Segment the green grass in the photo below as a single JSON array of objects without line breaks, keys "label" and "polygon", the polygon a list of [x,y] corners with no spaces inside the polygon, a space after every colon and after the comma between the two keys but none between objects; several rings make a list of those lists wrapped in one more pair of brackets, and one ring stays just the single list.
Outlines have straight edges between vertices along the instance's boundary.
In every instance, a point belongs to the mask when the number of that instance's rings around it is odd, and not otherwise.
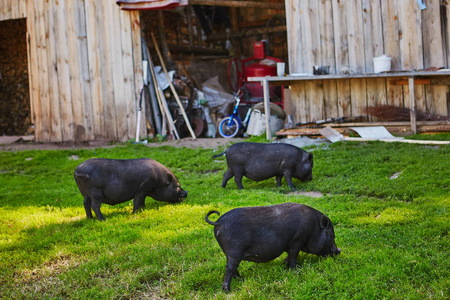
[{"label": "green grass", "polygon": [[[294,185],[301,191],[315,191],[323,193],[324,197],[314,198],[292,193],[283,180],[283,187],[277,189],[274,177],[261,183],[244,179],[245,190],[238,190],[232,179],[224,190],[220,186],[226,166],[224,157],[212,159],[212,155],[217,152],[210,149],[181,149],[164,146],[152,148],[132,144],[116,148],[85,150],[0,152],[0,299],[42,299],[59,298],[82,299],[133,299],[146,298],[195,299],[443,299],[449,298],[449,250],[450,146],[433,146],[375,142],[371,143],[337,143],[329,146],[308,148],[314,153],[314,179],[306,184],[294,179]],[[283,263],[286,254],[267,264],[242,262],[239,268],[242,278],[232,280],[230,294],[220,291],[225,269],[225,257],[213,236],[213,228],[204,221],[205,214],[212,209],[218,209],[222,214],[236,207],[277,204],[285,202],[297,202],[312,206],[328,215],[334,224],[337,246],[343,249],[341,255],[333,258],[323,258],[303,253],[298,256],[298,268],[288,271]],[[101,206],[106,222],[86,219],[81,197],[73,178],[73,171],[79,163],[93,157],[118,158],[151,157],[163,163],[173,171],[189,194],[185,202],[178,204],[162,203],[147,197],[145,209],[132,216],[132,201],[114,206]]]}]

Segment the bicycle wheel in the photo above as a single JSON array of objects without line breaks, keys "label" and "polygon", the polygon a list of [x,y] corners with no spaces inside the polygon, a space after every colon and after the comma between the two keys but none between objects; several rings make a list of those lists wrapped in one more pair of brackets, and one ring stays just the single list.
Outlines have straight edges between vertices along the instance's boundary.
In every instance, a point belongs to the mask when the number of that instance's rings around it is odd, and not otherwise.
[{"label": "bicycle wheel", "polygon": [[237,120],[233,117],[229,117],[224,119],[220,122],[218,130],[219,130],[219,134],[224,138],[230,138],[234,137],[238,134],[240,127],[239,129],[239,124]]}]

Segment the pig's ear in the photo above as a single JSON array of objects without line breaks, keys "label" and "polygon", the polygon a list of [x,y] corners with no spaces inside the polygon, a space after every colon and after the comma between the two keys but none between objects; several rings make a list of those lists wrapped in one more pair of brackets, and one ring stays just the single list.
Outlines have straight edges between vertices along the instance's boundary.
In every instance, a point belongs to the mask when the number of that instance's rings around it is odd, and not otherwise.
[{"label": "pig's ear", "polygon": [[328,227],[330,223],[330,221],[328,217],[324,215],[323,214],[320,220],[320,225],[322,229],[324,229]]},{"label": "pig's ear", "polygon": [[308,155],[307,159],[310,161],[314,160],[313,159],[313,154],[312,153],[308,153]]},{"label": "pig's ear", "polygon": [[172,183],[173,179],[172,175],[169,173],[167,173],[166,176],[166,184],[168,185]]}]

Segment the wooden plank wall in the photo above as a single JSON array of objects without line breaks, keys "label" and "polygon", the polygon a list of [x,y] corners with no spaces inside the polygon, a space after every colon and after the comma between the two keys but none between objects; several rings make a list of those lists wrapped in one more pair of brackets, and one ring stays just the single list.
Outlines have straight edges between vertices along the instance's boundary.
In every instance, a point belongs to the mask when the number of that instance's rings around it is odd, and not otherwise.
[{"label": "wooden plank wall", "polygon": [[7,0],[0,0],[0,21],[12,19],[26,18],[26,1],[28,0],[13,0],[15,1]]},{"label": "wooden plank wall", "polygon": [[[56,1],[35,0],[27,2],[27,26],[28,34],[30,93],[33,120],[35,125],[35,140],[39,142],[84,141],[100,140],[123,141],[134,138],[136,133],[137,99],[142,82],[142,66],[139,13],[121,11],[114,1],[104,0],[64,0]],[[140,135],[146,136],[146,120],[143,112]]]},{"label": "wooden plank wall", "polygon": [[[293,73],[312,73],[313,65],[329,65],[331,74],[338,74],[345,70],[355,73],[373,73],[373,58],[385,54],[392,58],[392,70],[397,71],[415,70],[436,67],[450,68],[450,4],[448,0],[426,0],[427,9],[422,11],[418,7],[416,1],[406,0],[321,0],[317,1],[305,0],[285,0],[288,36],[289,70]],[[364,115],[363,108],[367,106],[390,104],[403,107],[409,107],[409,90],[407,85],[392,85],[389,79],[372,78],[362,79],[297,82],[291,85],[292,110],[286,112],[293,116],[294,122],[305,122],[334,117]],[[448,85],[416,85],[415,90],[417,110],[442,115],[448,115],[447,101]],[[447,13],[442,15],[441,10]]]}]

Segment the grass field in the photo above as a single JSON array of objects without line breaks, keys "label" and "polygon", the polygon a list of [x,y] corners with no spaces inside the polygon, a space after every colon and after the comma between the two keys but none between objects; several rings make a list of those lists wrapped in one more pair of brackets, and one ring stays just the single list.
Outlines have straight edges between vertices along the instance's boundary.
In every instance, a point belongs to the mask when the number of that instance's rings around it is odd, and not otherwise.
[{"label": "grass field", "polygon": [[[434,146],[375,142],[371,143],[339,143],[307,150],[314,154],[313,181],[306,183],[293,179],[297,190],[320,192],[323,197],[310,197],[291,192],[283,179],[283,186],[277,189],[274,178],[261,182],[244,179],[245,190],[238,190],[232,179],[224,190],[220,185],[226,166],[224,157],[211,159],[216,152],[210,149],[181,149],[164,146],[151,148],[141,145],[129,145],[107,149],[0,152],[0,299],[44,299],[59,298],[82,299],[323,299],[448,299],[450,283],[449,201],[450,195],[450,146]],[[298,202],[314,207],[327,215],[334,224],[337,246],[342,249],[341,255],[328,259],[300,252],[297,269],[289,271],[283,263],[286,254],[267,264],[242,262],[239,268],[242,278],[233,279],[230,294],[220,291],[225,269],[225,257],[213,236],[213,228],[204,221],[205,214],[212,209],[218,209],[222,214],[236,207],[268,205],[284,202]],[[86,219],[81,196],[73,178],[74,168],[83,161],[93,157],[116,158],[150,157],[166,165],[175,173],[184,189],[190,191],[186,201],[179,204],[162,203],[147,197],[145,209],[132,216],[132,201],[114,206],[102,205],[105,222]]]}]

